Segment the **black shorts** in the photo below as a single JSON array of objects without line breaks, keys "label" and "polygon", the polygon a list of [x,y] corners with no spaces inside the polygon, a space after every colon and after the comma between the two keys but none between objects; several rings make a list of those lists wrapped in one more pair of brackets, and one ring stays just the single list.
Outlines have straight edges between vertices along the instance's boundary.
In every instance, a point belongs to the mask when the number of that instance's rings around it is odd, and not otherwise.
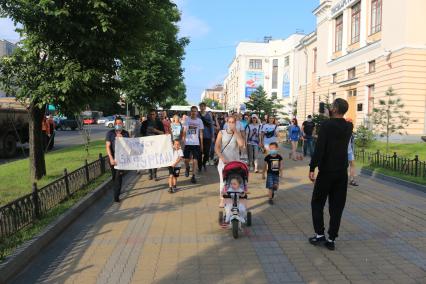
[{"label": "black shorts", "polygon": [[184,150],[184,158],[186,159],[190,159],[192,153],[192,158],[194,159],[198,159],[199,155],[200,157],[201,147],[198,145],[185,145]]},{"label": "black shorts", "polygon": [[173,175],[175,177],[179,177],[181,167],[172,167],[170,166],[168,167],[169,171],[169,175]]}]

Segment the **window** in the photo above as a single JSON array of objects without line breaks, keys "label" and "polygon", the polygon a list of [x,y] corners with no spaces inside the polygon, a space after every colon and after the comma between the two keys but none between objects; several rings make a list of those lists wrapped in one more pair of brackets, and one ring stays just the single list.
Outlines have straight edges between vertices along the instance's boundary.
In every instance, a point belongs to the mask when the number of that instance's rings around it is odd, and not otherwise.
[{"label": "window", "polygon": [[352,7],[351,12],[352,10],[351,17],[351,43],[353,44],[359,42],[360,38],[360,2],[359,2],[353,6]]},{"label": "window", "polygon": [[368,86],[368,114],[372,114],[374,106],[374,95],[375,85],[373,84]]},{"label": "window", "polygon": [[317,48],[314,48],[313,51],[313,61],[314,59],[313,65],[314,63],[313,67],[314,65],[313,69],[313,72],[316,72],[317,70]]},{"label": "window", "polygon": [[334,73],[332,76],[332,83],[337,83],[337,73]]},{"label": "window", "polygon": [[249,68],[252,69],[262,69],[262,60],[260,59],[250,59],[249,64]]},{"label": "window", "polygon": [[357,90],[356,89],[352,89],[348,91],[348,97],[353,97],[357,96]]},{"label": "window", "polygon": [[339,15],[335,20],[335,51],[341,51],[342,49],[343,30],[343,15]]},{"label": "window", "polygon": [[285,59],[284,66],[289,66],[289,56],[286,56]]},{"label": "window", "polygon": [[377,32],[381,31],[382,13],[382,0],[372,0],[371,3],[371,34],[377,33]]},{"label": "window", "polygon": [[368,62],[368,72],[370,73],[375,72],[375,60],[371,60],[373,61]]},{"label": "window", "polygon": [[363,105],[364,104],[360,103],[358,104],[357,105],[357,111],[360,112],[363,110]]},{"label": "window", "polygon": [[277,89],[278,87],[278,59],[273,59],[273,63],[272,76],[272,89]]},{"label": "window", "polygon": [[356,75],[356,71],[355,67],[348,69],[348,80],[353,79],[354,79]]}]

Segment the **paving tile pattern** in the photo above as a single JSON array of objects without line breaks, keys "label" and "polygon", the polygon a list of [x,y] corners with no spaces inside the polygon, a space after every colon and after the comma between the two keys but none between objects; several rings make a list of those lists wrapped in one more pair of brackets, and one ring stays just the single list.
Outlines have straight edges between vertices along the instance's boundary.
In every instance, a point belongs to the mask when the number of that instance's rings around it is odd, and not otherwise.
[{"label": "paving tile pattern", "polygon": [[211,167],[199,177],[199,184],[193,185],[184,177],[179,180],[180,191],[174,194],[166,193],[166,171],[160,171],[162,178],[159,182],[147,181],[147,175],[127,175],[123,200],[120,204],[113,204],[111,195],[105,196],[75,222],[19,275],[12,283],[118,283],[122,284],[133,283],[313,283],[426,283],[426,194],[389,183],[366,178],[359,178],[360,187],[350,188],[336,250],[332,252],[320,247],[312,247],[306,240],[312,233],[310,201],[313,186],[307,179],[307,162],[284,161],[287,169],[274,206],[267,204],[264,182],[259,175],[251,175],[250,180],[250,206],[253,213],[253,227],[245,229],[238,241],[233,239],[230,231],[219,227],[217,223],[218,207],[218,179],[216,169]]}]

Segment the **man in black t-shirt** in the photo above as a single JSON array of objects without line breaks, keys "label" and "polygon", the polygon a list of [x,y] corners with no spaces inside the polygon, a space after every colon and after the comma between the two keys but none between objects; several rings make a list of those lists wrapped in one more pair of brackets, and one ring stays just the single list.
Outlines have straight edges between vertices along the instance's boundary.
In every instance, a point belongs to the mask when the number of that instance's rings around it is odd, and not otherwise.
[{"label": "man in black t-shirt", "polygon": [[129,138],[129,133],[123,129],[123,119],[120,117],[116,117],[114,123],[114,129],[107,132],[106,137],[106,149],[109,159],[110,166],[112,174],[112,178],[114,183],[114,201],[119,203],[119,196],[121,192],[122,179],[123,171],[117,170],[113,167],[117,164],[115,158],[115,141],[117,137],[124,137]]},{"label": "man in black t-shirt", "polygon": [[[142,123],[141,130],[141,136],[143,137],[147,136],[160,135],[165,134],[164,126],[162,122],[158,119],[157,118],[157,114],[156,110],[152,109],[151,108],[148,118]],[[155,179],[155,181],[158,181],[157,174],[157,169],[150,169],[149,172],[150,176],[149,177],[150,180]]]},{"label": "man in black t-shirt", "polygon": [[314,148],[313,142],[314,142],[313,136],[315,129],[315,124],[312,120],[312,116],[308,114],[307,119],[307,120],[303,122],[302,126],[303,138],[304,143],[303,144],[303,153],[305,157],[306,157],[308,150],[309,152],[309,156],[311,157],[313,156]]}]

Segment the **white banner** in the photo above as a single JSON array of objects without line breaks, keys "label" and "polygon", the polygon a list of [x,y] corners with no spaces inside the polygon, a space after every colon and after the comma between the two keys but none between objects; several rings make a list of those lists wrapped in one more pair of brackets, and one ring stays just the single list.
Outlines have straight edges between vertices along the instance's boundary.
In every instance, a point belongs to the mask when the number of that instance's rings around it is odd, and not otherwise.
[{"label": "white banner", "polygon": [[117,162],[115,169],[122,170],[135,170],[159,168],[169,166],[173,161],[173,150],[171,142],[171,135],[155,135],[157,136],[152,136],[137,138],[116,138],[115,147],[115,158]]}]

